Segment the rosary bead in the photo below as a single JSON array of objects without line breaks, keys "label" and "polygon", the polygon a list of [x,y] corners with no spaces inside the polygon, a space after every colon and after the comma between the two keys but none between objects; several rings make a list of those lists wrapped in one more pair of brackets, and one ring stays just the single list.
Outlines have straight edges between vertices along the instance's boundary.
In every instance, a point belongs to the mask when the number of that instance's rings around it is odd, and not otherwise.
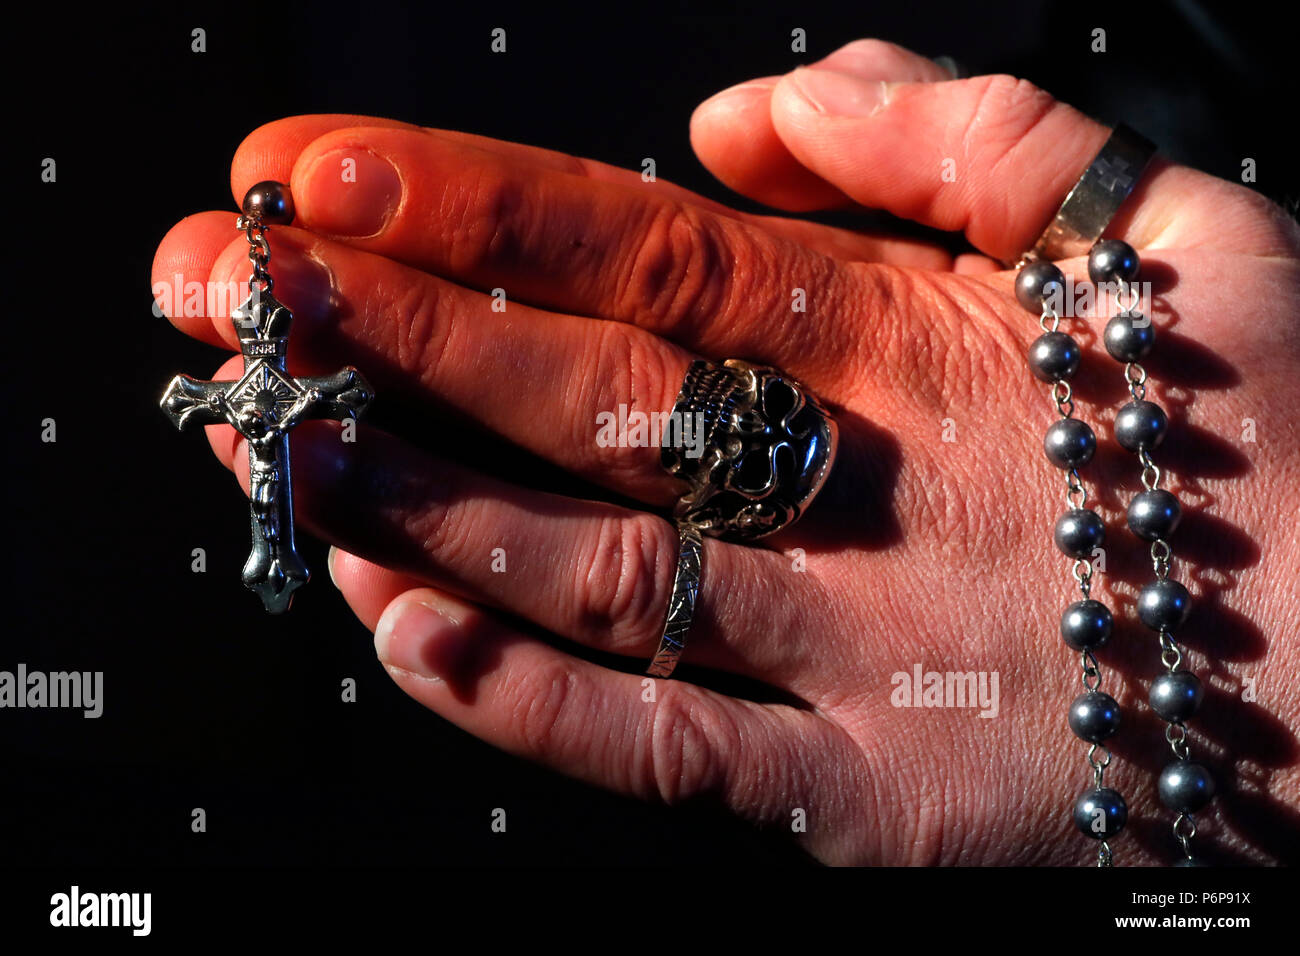
[{"label": "rosary bead", "polygon": [[1110,239],[1097,242],[1091,249],[1088,259],[1088,269],[1091,280],[1095,283],[1120,282],[1131,282],[1137,277],[1140,267],[1140,260],[1138,254],[1131,245],[1121,240]]},{"label": "rosary bead", "polygon": [[1096,513],[1088,509],[1071,509],[1063,514],[1056,524],[1054,530],[1054,542],[1058,549],[1068,557],[1078,559],[1089,558],[1104,541],[1105,529],[1103,522]]},{"label": "rosary bead", "polygon": [[1098,743],[1114,735],[1120,729],[1121,715],[1119,706],[1115,700],[1107,694],[1097,691],[1091,691],[1080,695],[1072,703],[1069,710],[1068,723],[1072,732],[1081,739],[1093,743]]},{"label": "rosary bead", "polygon": [[1179,760],[1166,766],[1158,778],[1158,794],[1161,801],[1170,809],[1179,813],[1194,813],[1208,804],[1215,794],[1215,782],[1209,771],[1201,765],[1187,761]]},{"label": "rosary bead", "polygon": [[1208,867],[1209,864],[1197,858],[1190,857],[1186,857],[1172,865],[1177,868],[1192,867]]},{"label": "rosary bead", "polygon": [[251,187],[244,197],[242,208],[243,213],[250,218],[260,217],[262,222],[267,225],[287,225],[293,221],[295,210],[289,186],[275,181],[262,181]]},{"label": "rosary bead", "polygon": [[1063,301],[1065,286],[1065,278],[1063,273],[1054,263],[1047,261],[1036,261],[1025,266],[1018,274],[1015,283],[1015,295],[1020,304],[1031,313],[1041,314],[1045,298],[1058,295]]},{"label": "rosary bead", "polygon": [[1143,624],[1152,630],[1174,630],[1185,621],[1190,611],[1191,603],[1190,594],[1184,586],[1173,580],[1163,579],[1145,585],[1139,593],[1137,604],[1139,617]]},{"label": "rosary bead", "polygon": [[1203,686],[1199,679],[1193,674],[1187,671],[1173,671],[1162,675],[1152,682],[1149,692],[1149,702],[1153,710],[1164,720],[1171,723],[1182,723],[1192,716],[1198,710],[1203,698]]},{"label": "rosary bead", "polygon": [[1165,412],[1156,404],[1145,400],[1128,402],[1118,412],[1115,420],[1114,431],[1117,442],[1125,449],[1132,452],[1151,451],[1160,445],[1166,433],[1168,421]]},{"label": "rosary bead", "polygon": [[1066,609],[1062,617],[1060,627],[1062,638],[1068,646],[1079,651],[1096,649],[1104,645],[1110,636],[1113,624],[1113,618],[1108,608],[1099,601],[1088,599],[1072,603]]},{"label": "rosary bead", "polygon": [[1139,361],[1149,353],[1154,345],[1155,335],[1154,325],[1148,317],[1135,312],[1125,312],[1117,315],[1110,320],[1104,330],[1103,337],[1106,348],[1110,355],[1118,361],[1126,363]]},{"label": "rosary bead", "polygon": [[1127,820],[1127,805],[1121,794],[1111,788],[1101,788],[1085,792],[1076,799],[1073,809],[1073,819],[1076,826],[1083,834],[1099,840],[1108,839],[1122,830]]},{"label": "rosary bead", "polygon": [[1030,368],[1035,377],[1044,382],[1053,382],[1071,378],[1078,369],[1081,358],[1081,351],[1076,341],[1070,336],[1061,332],[1047,332],[1040,336],[1031,344],[1028,356]]},{"label": "rosary bead", "polygon": [[1177,497],[1162,488],[1141,492],[1134,496],[1128,509],[1128,524],[1134,534],[1148,541],[1165,540],[1177,529],[1181,518],[1181,509]]},{"label": "rosary bead", "polygon": [[1065,470],[1075,469],[1084,466],[1093,456],[1096,445],[1095,435],[1087,424],[1077,419],[1067,418],[1056,422],[1049,427],[1045,436],[1044,447],[1048,459],[1056,466]]}]

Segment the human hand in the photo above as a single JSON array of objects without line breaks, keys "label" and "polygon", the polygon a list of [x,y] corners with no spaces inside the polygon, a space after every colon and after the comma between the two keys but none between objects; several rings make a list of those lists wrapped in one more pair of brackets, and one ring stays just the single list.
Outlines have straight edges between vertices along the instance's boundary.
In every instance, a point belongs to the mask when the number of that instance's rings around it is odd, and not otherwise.
[{"label": "human hand", "polygon": [[[296,227],[273,230],[277,296],[299,316],[292,365],[358,364],[382,395],[428,411],[445,409],[647,510],[546,494],[423,452],[402,438],[363,428],[356,444],[338,443],[328,423],[307,423],[294,434],[296,510],[304,524],[337,546],[331,572],[399,687],[486,742],[619,792],[672,803],[708,794],[756,823],[785,828],[804,810],[806,849],[829,863],[1080,863],[1093,849],[1069,824],[1068,805],[1091,779],[1065,718],[1078,662],[1056,635],[1072,582],[1049,536],[1061,508],[1057,473],[1042,458],[1042,436],[1053,410],[1024,362],[1038,324],[1012,298],[1013,276],[994,263],[1027,247],[1106,137],[1104,128],[1007,76],[946,82],[936,66],[890,46],[866,43],[836,53],[829,78],[802,72],[723,93],[697,111],[692,130],[698,154],[723,181],[759,199],[794,210],[857,203],[964,233],[984,255],[957,258],[924,244],[739,213],[638,174],[519,145],[362,117],[302,116],[261,127],[238,150],[231,175],[236,198],[260,179],[290,182],[299,211]],[[1174,545],[1198,606],[1180,637],[1211,693],[1193,729],[1194,748],[1217,771],[1221,797],[1201,819],[1202,835],[1230,859],[1273,860],[1297,833],[1296,694],[1293,583],[1297,536],[1276,507],[1298,471],[1292,420],[1300,358],[1292,313],[1300,288],[1295,225],[1249,190],[1165,163],[1149,171],[1109,232],[1136,245],[1155,288],[1160,344],[1147,366],[1173,424],[1160,456],[1188,513]],[[499,613],[644,667],[657,643],[676,561],[677,536],[661,516],[676,496],[653,447],[603,447],[595,441],[599,412],[670,410],[690,359],[696,355],[764,361],[795,375],[832,407],[840,427],[841,455],[826,489],[801,523],[754,548],[706,540],[702,594],[685,662],[762,681],[796,703],[757,703],[703,688],[709,674],[684,668],[646,701],[642,677],[579,660]],[[1102,443],[1085,476],[1111,531],[1101,597],[1117,611],[1116,634],[1100,655],[1109,691],[1126,709],[1108,781],[1129,797],[1130,826],[1114,844],[1121,863],[1170,862],[1175,848],[1151,781],[1168,750],[1141,688],[1159,667],[1154,638],[1129,619],[1146,562],[1120,518],[1138,471],[1105,427],[1125,395],[1120,368],[1077,326],[1086,351],[1075,395]],[[246,244],[221,211],[186,218],[161,243],[154,278],[223,282],[246,278]],[[895,708],[893,674],[922,670],[999,673],[999,710]],[[182,331],[235,348],[227,316],[172,317]],[[247,475],[240,438],[225,426],[209,429],[219,459]],[[884,74],[907,82],[869,106]],[[957,180],[940,179],[943,158],[956,157]],[[1260,690],[1254,705],[1238,699],[1247,678]],[[793,290],[804,290],[807,312],[792,311]],[[1245,418],[1260,439],[1241,442]],[[1082,259],[1060,264],[1082,278]]]}]

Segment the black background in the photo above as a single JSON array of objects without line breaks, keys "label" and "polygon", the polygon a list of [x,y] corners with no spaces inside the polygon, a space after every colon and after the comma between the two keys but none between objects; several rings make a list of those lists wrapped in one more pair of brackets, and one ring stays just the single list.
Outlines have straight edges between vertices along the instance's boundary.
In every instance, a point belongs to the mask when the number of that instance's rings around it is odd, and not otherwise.
[{"label": "black background", "polygon": [[[181,216],[211,208],[235,210],[228,183],[231,154],[256,125],[293,113],[355,111],[537,144],[634,168],[653,155],[660,177],[751,209],[714,182],[689,151],[687,119],[696,103],[734,82],[807,64],[858,36],[881,36],[930,55],[951,54],[970,71],[1021,74],[1106,122],[1125,120],[1161,145],[1170,157],[1237,179],[1244,156],[1258,159],[1259,189],[1295,209],[1298,165],[1284,133],[1294,119],[1293,23],[1277,23],[1264,5],[1132,4],[798,4],[767,14],[748,4],[716,17],[682,13],[669,4],[621,4],[595,16],[513,9],[489,2],[405,13],[373,3],[287,11],[260,5],[83,18],[46,3],[9,23],[5,161],[21,212],[9,221],[4,361],[7,582],[0,669],[105,671],[105,712],[97,721],[69,711],[0,711],[1,848],[8,864],[398,863],[419,865],[803,861],[780,837],[758,834],[705,807],[669,811],[624,801],[497,753],[406,699],[377,665],[370,637],[327,581],[324,546],[304,540],[304,555],[317,574],[287,617],[269,618],[237,579],[247,547],[246,509],[233,478],[215,463],[200,435],[177,435],[156,407],[163,384],[178,370],[206,377],[221,362],[217,351],[190,341],[151,313],[150,264],[157,242]],[[508,809],[508,834],[490,832],[492,808]],[[508,53],[490,53],[490,30],[507,29]],[[1090,53],[1092,28],[1107,29],[1108,53]],[[790,52],[792,28],[807,30],[808,54]],[[43,158],[57,159],[58,183],[39,181]],[[358,703],[340,702],[340,681],[356,679]],[[208,832],[190,832],[193,807],[206,808]],[[207,30],[207,53],[190,52],[192,28]],[[189,571],[194,547],[207,549],[207,573]],[[57,443],[41,443],[41,420],[57,420]]]}]

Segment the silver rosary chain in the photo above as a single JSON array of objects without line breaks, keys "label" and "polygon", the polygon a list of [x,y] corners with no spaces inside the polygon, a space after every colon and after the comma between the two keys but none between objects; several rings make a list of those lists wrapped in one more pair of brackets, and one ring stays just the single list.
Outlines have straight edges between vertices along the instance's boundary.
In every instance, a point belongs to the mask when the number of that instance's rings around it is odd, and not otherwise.
[{"label": "silver rosary chain", "polygon": [[[1067,380],[1059,378],[1050,383],[1049,396],[1060,418],[1064,420],[1073,418],[1076,410],[1072,387]],[[1084,509],[1088,500],[1088,492],[1077,468],[1070,468],[1065,471],[1065,500],[1070,509]],[[1081,682],[1087,692],[1099,692],[1103,682],[1100,665],[1091,649],[1080,651]],[[1093,775],[1094,789],[1103,789],[1104,772],[1111,762],[1111,753],[1103,744],[1095,743],[1088,747],[1086,758]],[[1091,599],[1093,565],[1086,559],[1075,559],[1071,569],[1071,575],[1083,599]],[[1045,332],[1057,332],[1062,319],[1055,306],[1045,299],[1038,326]],[[1113,867],[1113,851],[1105,839],[1098,842],[1096,867]]]},{"label": "silver rosary chain", "polygon": [[[1182,651],[1167,627],[1161,627],[1157,633],[1161,661],[1167,673],[1172,674],[1178,671],[1183,662]],[[1173,548],[1166,539],[1158,538],[1151,542],[1150,555],[1156,581],[1169,580],[1173,562]],[[1181,721],[1166,721],[1165,738],[1175,758],[1180,761],[1189,761],[1190,747],[1186,725]],[[1123,372],[1125,383],[1134,402],[1146,401],[1148,374],[1139,362],[1131,361],[1125,364]],[[1140,480],[1144,489],[1149,492],[1159,490],[1163,473],[1145,447],[1134,453],[1141,467]],[[1190,842],[1196,833],[1196,823],[1191,814],[1180,811],[1173,822],[1173,833],[1180,843],[1187,858],[1193,858]],[[1118,315],[1132,312],[1141,297],[1136,285],[1120,281],[1121,295],[1127,294],[1130,300],[1127,305],[1120,303]]]}]

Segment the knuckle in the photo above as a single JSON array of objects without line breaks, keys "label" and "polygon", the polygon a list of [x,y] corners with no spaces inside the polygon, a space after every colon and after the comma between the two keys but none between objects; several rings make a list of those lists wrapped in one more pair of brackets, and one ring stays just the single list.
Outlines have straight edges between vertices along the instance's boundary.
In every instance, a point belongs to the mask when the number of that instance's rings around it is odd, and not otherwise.
[{"label": "knuckle", "polygon": [[[445,471],[434,481],[428,477],[398,474],[396,469],[389,468],[370,491],[381,503],[381,518],[390,515],[398,526],[398,537],[408,552],[404,557],[415,563],[440,568],[459,567],[472,560],[472,549],[482,540],[492,540],[488,532],[479,534],[474,523],[486,520],[488,506],[465,504],[466,491],[460,478]],[[493,537],[500,537],[500,528],[495,528]]]},{"label": "knuckle", "polygon": [[[579,395],[577,407],[593,413],[575,416],[574,425],[581,432],[573,436],[575,448],[589,449],[588,470],[605,482],[621,487],[640,488],[661,477],[655,460],[662,437],[659,427],[664,413],[672,409],[681,382],[667,344],[631,326],[605,322],[600,334],[593,337],[583,365],[582,387],[587,394]],[[643,439],[611,442],[593,441],[591,428],[596,414],[613,414],[617,420],[623,418],[621,408],[630,423],[644,421],[649,425]]]},{"label": "knuckle", "polygon": [[994,172],[1030,138],[1035,130],[1059,109],[1069,109],[1050,94],[1026,80],[1011,75],[997,74],[969,80],[975,92],[974,103],[959,142],[975,154],[967,160],[974,160],[973,164]]},{"label": "knuckle", "polygon": [[668,558],[675,555],[675,539],[670,543],[671,527],[661,519],[647,513],[630,516],[611,516],[602,522],[593,542],[594,552],[585,564],[578,592],[585,595],[583,630],[600,637],[610,650],[643,652],[646,644],[657,636],[665,614],[671,567]]},{"label": "knuckle", "polygon": [[617,315],[629,317],[635,324],[670,337],[688,336],[701,317],[727,314],[738,259],[715,219],[690,206],[669,202],[656,209],[637,240],[626,271],[615,292],[614,308]]},{"label": "knuckle", "polygon": [[402,523],[403,536],[414,543],[422,558],[440,564],[445,562],[450,544],[455,541],[455,535],[451,527],[450,509],[443,503],[421,503],[423,505],[411,508]]},{"label": "knuckle", "polygon": [[393,292],[380,287],[375,294],[384,299],[365,309],[366,323],[373,327],[361,330],[368,340],[382,341],[385,336],[393,342],[393,356],[399,369],[429,383],[437,379],[447,355],[453,327],[451,312],[435,282],[416,280]]},{"label": "knuckle", "polygon": [[475,177],[448,197],[449,213],[443,220],[451,224],[447,240],[450,267],[454,273],[473,276],[497,272],[520,261],[522,249],[527,237],[528,188],[524,177],[511,176],[508,171],[485,163],[478,167]]},{"label": "knuckle", "polygon": [[[658,335],[706,349],[720,338],[735,340],[737,333],[760,324],[768,337],[781,343],[782,354],[823,356],[842,343],[825,340],[834,323],[811,321],[802,312],[832,315],[846,292],[837,260],[759,231],[750,226],[686,204],[665,203],[657,207],[642,228],[621,274],[615,282],[611,305],[614,316]],[[794,306],[797,289],[806,305],[797,313]],[[846,333],[831,331],[842,340]]]},{"label": "knuckle", "polygon": [[725,779],[719,745],[724,730],[693,689],[679,683],[664,680],[652,716],[642,763],[643,773],[642,790],[669,805],[675,805],[702,796],[716,796],[724,789]]},{"label": "knuckle", "polygon": [[970,80],[977,94],[976,105],[972,115],[972,125],[978,124],[981,130],[998,131],[1011,128],[1025,129],[1034,125],[1058,103],[1054,97],[1029,81],[1008,74],[994,74]]},{"label": "knuckle", "polygon": [[572,702],[576,688],[576,677],[568,666],[562,660],[549,663],[539,669],[531,670],[521,682],[509,719],[509,725],[527,753],[542,759],[555,755],[565,742],[556,732],[558,725]]}]

